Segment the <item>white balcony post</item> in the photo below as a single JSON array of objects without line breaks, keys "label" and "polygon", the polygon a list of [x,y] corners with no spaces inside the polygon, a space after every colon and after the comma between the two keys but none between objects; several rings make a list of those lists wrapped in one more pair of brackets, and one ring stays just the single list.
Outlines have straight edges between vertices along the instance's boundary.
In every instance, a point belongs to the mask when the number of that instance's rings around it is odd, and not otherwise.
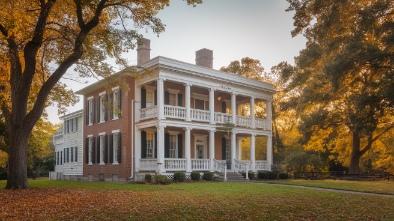
[{"label": "white balcony post", "polygon": [[190,128],[185,128],[185,149],[186,167],[186,172],[192,172],[191,167],[191,147],[190,142],[191,144],[190,131],[191,131]]},{"label": "white balcony post", "polygon": [[266,126],[268,130],[271,130],[272,126],[272,103],[271,101],[267,101],[266,104],[266,117],[267,121]]},{"label": "white balcony post", "polygon": [[215,141],[214,143],[215,135],[215,130],[210,130],[209,133],[209,151],[210,167],[210,171],[213,172],[214,164],[214,145]]},{"label": "white balcony post", "polygon": [[271,167],[273,164],[273,154],[272,139],[272,135],[268,136],[267,137],[267,156],[268,170],[271,171]]},{"label": "white balcony post", "polygon": [[255,101],[254,97],[251,97],[250,100],[250,110],[251,124],[251,128],[255,128],[255,113],[254,111]]},{"label": "white balcony post", "polygon": [[214,115],[214,89],[210,89],[209,92],[209,103],[210,119],[210,124],[215,124]]},{"label": "white balcony post", "polygon": [[135,135],[135,141],[134,139],[135,144],[136,144],[134,148],[135,150],[135,159],[134,157],[135,163],[135,171],[138,172],[139,172],[140,168],[141,152],[142,147],[141,146],[141,131],[137,129],[136,128]]},{"label": "white balcony post", "polygon": [[160,172],[161,173],[165,172],[164,167],[164,131],[164,127],[159,120],[157,127],[157,137],[158,135],[157,142],[157,160],[158,166],[161,168],[158,168]]},{"label": "white balcony post", "polygon": [[235,126],[236,124],[236,94],[233,93],[231,96],[231,106],[232,122]]},{"label": "white balcony post", "polygon": [[157,103],[158,115],[158,119],[164,119],[164,84],[163,79],[158,79],[157,82]]},{"label": "white balcony post", "polygon": [[237,141],[236,138],[236,134],[235,132],[231,132],[231,170],[234,171],[235,169],[235,163],[234,161],[236,157],[236,145]]},{"label": "white balcony post", "polygon": [[191,121],[191,116],[190,118],[191,113],[190,106],[191,101],[190,88],[191,85],[190,84],[186,84],[185,87],[185,100],[186,116],[186,121]]},{"label": "white balcony post", "polygon": [[251,167],[251,171],[255,172],[255,134],[252,134],[250,137],[250,153]]}]

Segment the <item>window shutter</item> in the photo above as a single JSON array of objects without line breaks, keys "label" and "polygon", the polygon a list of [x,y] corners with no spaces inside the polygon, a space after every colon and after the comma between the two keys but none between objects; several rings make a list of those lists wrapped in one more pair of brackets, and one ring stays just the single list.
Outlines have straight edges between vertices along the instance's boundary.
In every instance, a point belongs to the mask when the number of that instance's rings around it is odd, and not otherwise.
[{"label": "window shutter", "polygon": [[89,138],[86,138],[85,141],[85,164],[88,164],[89,162]]},{"label": "window shutter", "polygon": [[146,90],[145,88],[141,88],[141,109],[144,108],[146,108]]},{"label": "window shutter", "polygon": [[96,157],[95,159],[96,152],[95,139],[96,138],[92,137],[92,156],[91,157],[93,165],[96,161],[95,162]]},{"label": "window shutter", "polygon": [[165,133],[165,158],[169,158],[169,152],[170,146],[169,148],[170,144],[170,135],[169,133]]},{"label": "window shutter", "polygon": [[103,150],[104,148],[103,155],[104,153],[103,158],[104,163],[108,163],[108,150],[107,139],[107,135],[103,135]]},{"label": "window shutter", "polygon": [[109,106],[108,104],[109,110],[109,116],[112,121],[113,117],[113,116],[115,112],[114,111],[114,100],[115,100],[113,92],[111,94],[110,92],[109,99]]},{"label": "window shutter", "polygon": [[178,158],[183,158],[183,138],[182,134],[178,134]]},{"label": "window shutter", "polygon": [[164,103],[167,105],[169,105],[169,91],[165,91],[164,96]]},{"label": "window shutter", "polygon": [[226,102],[223,101],[222,104],[222,113],[226,113]]},{"label": "window shutter", "polygon": [[117,102],[118,108],[117,106],[118,110],[118,117],[120,118],[122,114],[121,107],[122,107],[121,102],[122,101],[121,96],[121,89],[119,89],[117,98]]},{"label": "window shutter", "polygon": [[156,93],[158,93],[156,89],[154,92],[154,105],[157,105],[157,100],[158,94]]},{"label": "window shutter", "polygon": [[108,119],[108,112],[107,107],[109,107],[108,100],[108,94],[105,95],[104,111],[104,121],[107,121]]},{"label": "window shutter", "polygon": [[121,153],[122,153],[121,150],[122,150],[121,145],[121,133],[118,133],[118,142],[117,140],[118,144],[118,153],[117,151],[118,157],[118,163],[121,163],[121,156],[122,158]]},{"label": "window shutter", "polygon": [[113,134],[112,134],[110,135],[109,136],[109,163],[113,163],[114,162],[113,159],[114,155],[113,154]]},{"label": "window shutter", "polygon": [[71,160],[69,161],[74,162],[74,148],[72,147],[70,148],[71,152]]},{"label": "window shutter", "polygon": [[100,116],[101,114],[100,111],[101,113],[100,109],[101,105],[100,100],[100,95],[97,100],[97,108],[96,106],[97,114],[97,121],[99,124],[100,120]]},{"label": "window shutter", "polygon": [[75,147],[75,160],[73,161],[78,162],[78,147]]},{"label": "window shutter", "polygon": [[101,151],[101,147],[100,149],[101,142],[100,137],[102,136],[98,136],[97,139],[97,143],[96,147],[97,145],[96,152],[96,158],[97,156],[96,161],[97,163],[101,163],[100,159]]},{"label": "window shutter", "polygon": [[155,154],[154,152],[154,157],[157,158],[157,147],[158,149],[157,145],[158,147],[157,142],[157,132],[155,132],[154,135],[154,150]]},{"label": "window shutter", "polygon": [[183,98],[182,94],[179,93],[178,96],[178,106],[182,107],[183,106],[183,102],[182,98]]},{"label": "window shutter", "polygon": [[146,133],[145,131],[141,131],[141,158],[145,159],[146,157]]},{"label": "window shutter", "polygon": [[89,125],[89,101],[86,102],[85,111],[85,118],[86,116],[85,123],[87,125]]},{"label": "window shutter", "polygon": [[224,137],[222,137],[222,160],[226,160],[226,138]]}]

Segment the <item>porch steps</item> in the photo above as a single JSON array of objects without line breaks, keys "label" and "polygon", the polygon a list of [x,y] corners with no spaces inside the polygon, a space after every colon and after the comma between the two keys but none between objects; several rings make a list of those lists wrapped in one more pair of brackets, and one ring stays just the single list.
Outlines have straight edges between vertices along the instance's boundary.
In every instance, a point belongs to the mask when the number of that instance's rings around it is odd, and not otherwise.
[{"label": "porch steps", "polygon": [[[227,182],[250,182],[250,180],[243,177],[241,173],[235,172],[227,172]],[[224,181],[224,173],[220,172],[222,173],[215,173],[218,177],[219,175],[218,179],[221,181]]]}]

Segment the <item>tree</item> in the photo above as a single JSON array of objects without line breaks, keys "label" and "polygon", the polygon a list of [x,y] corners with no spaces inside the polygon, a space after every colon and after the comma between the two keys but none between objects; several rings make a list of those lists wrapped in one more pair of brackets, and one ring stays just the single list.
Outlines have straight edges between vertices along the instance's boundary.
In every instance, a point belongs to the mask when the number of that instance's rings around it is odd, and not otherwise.
[{"label": "tree", "polygon": [[[9,130],[9,157],[8,178],[6,188],[11,189],[18,189],[27,188],[27,140],[35,124],[40,118],[48,102],[48,98],[63,96],[63,94],[51,94],[51,90],[57,87],[62,87],[58,83],[70,67],[74,66],[80,77],[89,77],[95,75],[104,77],[113,73],[113,67],[105,60],[109,57],[114,58],[117,64],[123,67],[128,63],[121,57],[123,52],[134,48],[134,40],[141,37],[129,24],[133,24],[135,28],[149,27],[156,33],[164,32],[164,25],[156,16],[158,11],[169,5],[169,0],[148,1],[118,0],[97,0],[93,1],[75,0],[0,0],[1,9],[0,14],[0,62],[6,66],[9,78],[4,81],[3,92],[8,93],[8,97],[1,97],[2,111],[6,119]],[[194,5],[202,2],[202,0],[187,0],[188,4]],[[40,79],[40,84],[35,84],[35,79]],[[36,87],[36,93],[32,92]]]},{"label": "tree", "polygon": [[221,71],[232,73],[245,77],[255,80],[261,80],[263,79],[264,69],[261,65],[260,61],[247,57],[241,59],[241,63],[240,61],[233,61],[226,67],[221,67],[220,70]]},{"label": "tree", "polygon": [[292,99],[288,100],[286,107],[296,109],[300,120],[300,131],[303,136],[303,144],[307,142],[320,131],[333,132],[339,128],[345,127],[345,133],[351,135],[351,152],[349,173],[360,173],[360,158],[373,147],[373,144],[394,127],[393,121],[394,107],[394,0],[350,1],[329,0],[325,1],[310,0],[286,0],[290,3],[289,11],[295,11],[294,22],[295,28],[292,32],[293,37],[302,33],[307,39],[307,45],[295,60],[296,65],[283,72],[281,78],[288,83],[287,91],[293,94]]}]

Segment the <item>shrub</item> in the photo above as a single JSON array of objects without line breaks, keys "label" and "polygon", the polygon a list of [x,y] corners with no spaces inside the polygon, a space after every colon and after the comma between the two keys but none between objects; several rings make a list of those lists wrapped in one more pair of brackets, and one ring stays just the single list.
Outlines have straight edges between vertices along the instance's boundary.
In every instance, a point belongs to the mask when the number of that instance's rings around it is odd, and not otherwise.
[{"label": "shrub", "polygon": [[265,180],[269,179],[273,180],[271,179],[277,179],[278,174],[276,172],[268,171],[258,171],[258,178],[261,179]]},{"label": "shrub", "polygon": [[214,173],[212,172],[204,172],[202,179],[208,181],[213,181]]},{"label": "shrub", "polygon": [[151,174],[145,174],[145,182],[150,183],[151,183],[152,179],[152,178]]},{"label": "shrub", "polygon": [[251,171],[248,171],[248,178],[251,180],[255,179],[255,173]]},{"label": "shrub", "polygon": [[186,176],[184,172],[175,172],[174,175],[174,181],[178,182],[182,182],[184,181]]},{"label": "shrub", "polygon": [[268,171],[268,179],[274,180],[272,179],[277,179],[278,175],[276,172]]},{"label": "shrub", "polygon": [[167,176],[158,174],[156,176],[156,182],[157,184],[161,184],[166,185],[171,183],[172,182]]},{"label": "shrub", "polygon": [[199,181],[200,179],[200,173],[198,172],[191,172],[190,177],[191,175],[191,180],[195,181]]},{"label": "shrub", "polygon": [[279,175],[279,179],[288,179],[288,174],[286,173],[280,173]]}]

